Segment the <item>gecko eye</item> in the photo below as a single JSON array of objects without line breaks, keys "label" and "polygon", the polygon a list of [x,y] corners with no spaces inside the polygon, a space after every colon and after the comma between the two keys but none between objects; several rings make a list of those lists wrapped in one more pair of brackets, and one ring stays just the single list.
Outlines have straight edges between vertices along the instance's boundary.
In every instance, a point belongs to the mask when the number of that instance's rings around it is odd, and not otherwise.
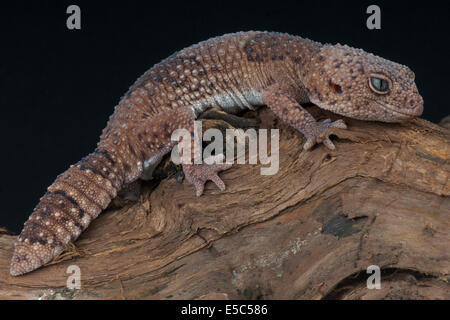
[{"label": "gecko eye", "polygon": [[389,92],[389,84],[388,80],[383,78],[377,77],[370,77],[369,82],[369,86],[373,92],[380,94],[385,94]]}]

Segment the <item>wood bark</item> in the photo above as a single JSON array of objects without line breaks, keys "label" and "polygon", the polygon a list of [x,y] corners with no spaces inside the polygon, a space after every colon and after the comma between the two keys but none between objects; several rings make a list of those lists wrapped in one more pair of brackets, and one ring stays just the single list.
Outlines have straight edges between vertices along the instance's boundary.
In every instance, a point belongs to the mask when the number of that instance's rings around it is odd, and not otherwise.
[{"label": "wood bark", "polygon": [[[449,299],[450,234],[449,230],[450,196],[450,130],[421,119],[402,124],[391,124],[361,121],[345,118],[349,130],[333,130],[336,150],[330,151],[320,144],[308,152],[301,150],[305,138],[275,117],[266,107],[254,112],[247,113],[244,120],[226,116],[221,120],[204,120],[205,127],[225,127],[254,124],[258,118],[260,128],[280,128],[279,172],[272,176],[260,175],[261,164],[236,165],[220,174],[227,187],[223,193],[212,183],[208,181],[203,195],[197,199],[192,185],[185,181],[181,182],[182,172],[167,160],[159,166],[156,181],[144,184],[143,193],[136,203],[122,203],[118,200],[96,219],[69,250],[48,265],[24,276],[16,277],[9,276],[9,265],[16,236],[0,229],[0,299]],[[372,265],[381,267],[381,289],[367,289],[367,268]],[[69,265],[77,265],[81,271],[81,289],[70,290],[66,286]],[[318,119],[339,117],[310,106],[309,111]]]}]

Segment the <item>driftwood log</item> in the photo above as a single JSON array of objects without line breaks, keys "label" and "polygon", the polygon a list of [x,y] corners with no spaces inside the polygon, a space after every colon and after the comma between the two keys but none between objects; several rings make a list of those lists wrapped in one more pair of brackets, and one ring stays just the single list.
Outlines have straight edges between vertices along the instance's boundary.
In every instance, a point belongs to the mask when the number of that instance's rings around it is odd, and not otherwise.
[{"label": "driftwood log", "polygon": [[[450,130],[420,119],[403,124],[390,124],[344,119],[350,130],[334,130],[336,150],[331,151],[320,145],[309,152],[302,151],[303,136],[275,118],[266,107],[246,115],[244,120],[226,116],[221,120],[205,120],[208,126],[225,127],[251,124],[260,119],[259,128],[280,128],[280,168],[275,176],[260,175],[261,165],[235,165],[220,175],[228,187],[223,193],[209,181],[201,198],[195,198],[193,187],[181,177],[180,170],[167,161],[158,168],[159,181],[144,184],[143,193],[135,204],[118,200],[95,220],[73,247],[47,266],[23,276],[13,277],[9,275],[9,265],[16,236],[0,230],[0,299],[418,299],[449,299],[450,235],[449,230],[450,196]],[[79,266],[81,271],[81,289],[66,289],[67,269],[70,265]],[[381,267],[381,289],[367,289],[366,284],[370,264]],[[315,107],[309,107],[316,119],[338,118]]]}]

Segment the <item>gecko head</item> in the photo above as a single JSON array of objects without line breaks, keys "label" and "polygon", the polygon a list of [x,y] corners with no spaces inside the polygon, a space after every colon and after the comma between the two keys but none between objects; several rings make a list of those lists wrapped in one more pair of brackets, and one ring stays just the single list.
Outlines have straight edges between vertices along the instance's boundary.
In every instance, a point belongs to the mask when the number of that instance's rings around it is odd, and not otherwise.
[{"label": "gecko head", "polygon": [[345,116],[363,120],[371,120],[387,122],[402,122],[420,116],[423,111],[423,100],[418,91],[414,81],[415,77],[414,73],[407,67],[366,52],[362,50],[340,45],[324,45],[318,53],[314,55],[309,63],[309,70],[304,81],[311,101],[320,107]]}]

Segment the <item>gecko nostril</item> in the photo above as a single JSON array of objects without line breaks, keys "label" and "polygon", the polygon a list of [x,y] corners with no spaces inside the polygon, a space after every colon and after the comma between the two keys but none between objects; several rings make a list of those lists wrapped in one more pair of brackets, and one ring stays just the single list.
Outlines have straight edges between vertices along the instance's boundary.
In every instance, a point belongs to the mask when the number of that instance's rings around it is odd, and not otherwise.
[{"label": "gecko nostril", "polygon": [[413,100],[413,99],[409,101],[411,107],[415,116],[420,116],[423,112],[424,108],[423,103],[423,99],[421,98],[416,99],[418,100]]}]

